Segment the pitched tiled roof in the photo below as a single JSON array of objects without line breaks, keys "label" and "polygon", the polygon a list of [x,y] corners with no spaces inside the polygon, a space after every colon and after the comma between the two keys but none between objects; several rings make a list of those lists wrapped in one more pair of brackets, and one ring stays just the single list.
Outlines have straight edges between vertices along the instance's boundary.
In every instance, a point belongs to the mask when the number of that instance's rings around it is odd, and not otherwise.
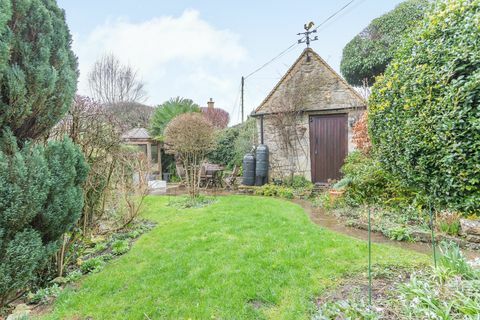
[{"label": "pitched tiled roof", "polygon": [[150,136],[146,128],[135,128],[128,131],[121,136],[122,139],[150,139]]},{"label": "pitched tiled roof", "polygon": [[347,83],[345,79],[338,74],[333,68],[314,51],[310,48],[306,48],[302,53],[287,71],[283,77],[279,81],[262,102],[255,110],[254,113],[259,112],[261,108],[265,105],[280,86],[292,73],[295,68],[302,60],[308,54],[315,59],[316,59],[328,69],[336,77],[346,86],[347,90],[349,90],[357,97],[366,105],[365,99],[355,90]]}]

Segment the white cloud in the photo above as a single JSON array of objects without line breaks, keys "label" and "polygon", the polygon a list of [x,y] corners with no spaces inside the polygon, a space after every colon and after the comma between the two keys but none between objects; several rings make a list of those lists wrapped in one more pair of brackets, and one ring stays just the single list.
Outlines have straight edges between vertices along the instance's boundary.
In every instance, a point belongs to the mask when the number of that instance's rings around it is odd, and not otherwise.
[{"label": "white cloud", "polygon": [[91,67],[98,57],[106,52],[115,54],[122,62],[127,63],[138,69],[147,86],[150,104],[159,104],[170,97],[178,95],[192,98],[203,105],[208,97],[212,97],[217,101],[218,105],[228,110],[233,102],[237,93],[238,86],[239,64],[246,59],[246,49],[241,45],[239,36],[228,30],[218,30],[207,22],[201,19],[199,12],[194,10],[186,10],[178,17],[164,16],[137,23],[130,22],[122,17],[108,21],[94,29],[90,34],[82,38],[75,34],[74,41],[74,49],[79,58],[81,72],[79,90],[83,94],[88,94],[86,76]]}]

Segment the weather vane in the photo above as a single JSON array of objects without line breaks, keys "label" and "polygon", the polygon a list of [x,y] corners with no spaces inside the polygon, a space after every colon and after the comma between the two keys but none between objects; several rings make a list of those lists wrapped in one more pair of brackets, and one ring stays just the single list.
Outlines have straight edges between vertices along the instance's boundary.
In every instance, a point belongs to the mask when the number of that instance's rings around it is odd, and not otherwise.
[{"label": "weather vane", "polygon": [[317,32],[317,29],[313,29],[311,32],[310,30],[314,25],[314,24],[311,20],[309,23],[304,25],[304,30],[305,28],[306,32],[302,32],[297,34],[298,36],[302,35],[302,38],[298,40],[298,43],[306,43],[308,49],[310,46],[310,42],[318,40],[318,36],[316,36],[313,38],[310,37],[311,34]]}]

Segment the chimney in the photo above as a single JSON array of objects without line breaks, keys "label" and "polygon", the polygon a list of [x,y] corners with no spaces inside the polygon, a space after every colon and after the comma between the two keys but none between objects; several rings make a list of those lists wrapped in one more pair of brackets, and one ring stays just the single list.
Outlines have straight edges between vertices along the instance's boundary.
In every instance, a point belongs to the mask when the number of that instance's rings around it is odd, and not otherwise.
[{"label": "chimney", "polygon": [[212,98],[210,98],[210,99],[207,103],[208,109],[213,109],[214,107],[214,102]]}]

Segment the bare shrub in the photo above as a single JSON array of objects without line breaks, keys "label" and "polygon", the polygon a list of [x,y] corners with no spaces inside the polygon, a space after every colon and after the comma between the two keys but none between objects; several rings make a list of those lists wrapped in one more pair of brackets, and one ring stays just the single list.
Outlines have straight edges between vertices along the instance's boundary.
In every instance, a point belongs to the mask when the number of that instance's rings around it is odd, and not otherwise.
[{"label": "bare shrub", "polygon": [[207,154],[215,148],[215,131],[212,125],[202,114],[196,113],[185,113],[174,118],[168,125],[165,130],[165,146],[167,153],[176,155],[177,159],[183,166],[186,173],[185,178],[190,197],[194,198],[198,195],[200,167]]},{"label": "bare shrub", "polygon": [[353,133],[352,140],[356,148],[366,155],[370,152],[372,146],[371,143],[370,138],[368,134],[368,112],[364,112],[361,116],[359,120],[355,123],[352,129]]},{"label": "bare shrub", "polygon": [[226,111],[222,109],[218,108],[214,108],[202,107],[201,110],[203,114],[207,119],[216,129],[223,129],[227,127],[230,119],[229,117],[229,113]]}]

